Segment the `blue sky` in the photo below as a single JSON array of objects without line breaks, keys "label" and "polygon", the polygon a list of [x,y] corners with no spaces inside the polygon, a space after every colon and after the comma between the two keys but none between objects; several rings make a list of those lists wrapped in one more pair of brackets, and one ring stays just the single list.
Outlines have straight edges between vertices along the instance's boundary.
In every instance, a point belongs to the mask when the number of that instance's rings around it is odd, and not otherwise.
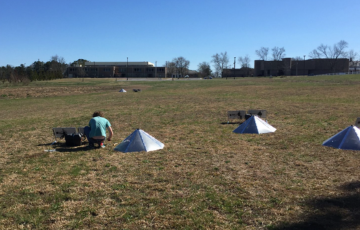
[{"label": "blue sky", "polygon": [[197,69],[198,64],[205,61],[210,63],[212,55],[227,51],[232,64],[235,57],[249,55],[253,63],[257,58],[255,51],[261,47],[285,47],[287,57],[308,56],[309,52],[321,44],[333,45],[341,40],[347,41],[350,49],[360,53],[360,39],[358,20],[359,0],[304,0],[300,1],[288,0],[180,0],[154,0],[150,1],[142,0],[40,0],[0,0],[0,66],[10,65],[15,66],[22,64],[29,65],[38,60],[46,62],[55,55],[65,58],[66,62],[72,62],[80,58],[98,62],[109,61],[130,61],[148,61],[161,66],[176,57],[182,56],[190,61],[190,69]]}]

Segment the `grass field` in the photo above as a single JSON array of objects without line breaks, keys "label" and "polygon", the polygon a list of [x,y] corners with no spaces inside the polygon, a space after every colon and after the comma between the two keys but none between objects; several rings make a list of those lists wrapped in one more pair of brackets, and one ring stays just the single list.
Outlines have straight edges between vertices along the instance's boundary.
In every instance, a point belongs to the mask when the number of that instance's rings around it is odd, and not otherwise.
[{"label": "grass field", "polygon": [[[193,81],[186,80],[150,82],[118,82],[113,79],[67,79],[45,82],[35,82],[25,86],[0,85],[0,229],[353,229],[360,228],[360,152],[328,148],[321,145],[323,141],[352,124],[360,114],[360,76],[356,75],[338,76],[224,79]],[[94,110],[102,110],[111,123],[114,131],[114,136],[105,149],[88,150],[85,145],[77,148],[66,147],[63,140],[55,146],[57,152],[46,152],[53,140],[52,127],[86,126]],[[267,121],[278,130],[274,133],[258,135],[240,135],[231,132],[239,125],[233,123],[227,124],[227,110],[264,109],[268,111]],[[165,144],[165,148],[155,152],[122,153],[113,151],[114,147],[137,128],[141,128]],[[125,88],[128,93],[119,93],[120,88]],[[137,93],[131,92],[134,88],[143,90]]]}]

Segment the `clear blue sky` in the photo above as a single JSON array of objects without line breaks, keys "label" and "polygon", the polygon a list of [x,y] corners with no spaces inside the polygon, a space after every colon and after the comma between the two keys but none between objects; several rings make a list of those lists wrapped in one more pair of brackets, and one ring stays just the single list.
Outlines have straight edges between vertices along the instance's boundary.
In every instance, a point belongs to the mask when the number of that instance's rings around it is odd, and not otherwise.
[{"label": "clear blue sky", "polygon": [[235,57],[249,55],[253,63],[257,57],[254,51],[263,46],[271,48],[277,46],[285,48],[287,57],[304,56],[321,44],[332,45],[341,40],[347,41],[350,48],[360,54],[360,32],[358,23],[360,4],[360,0],[245,0],[132,0],[0,0],[0,66],[10,65],[15,66],[22,64],[29,65],[38,60],[46,62],[54,55],[63,56],[68,64],[80,58],[92,61],[126,61],[127,56],[132,61],[148,61],[161,66],[176,57],[182,56],[190,61],[190,69],[197,69],[198,64],[203,61],[210,62],[213,54],[227,51],[232,64]]}]

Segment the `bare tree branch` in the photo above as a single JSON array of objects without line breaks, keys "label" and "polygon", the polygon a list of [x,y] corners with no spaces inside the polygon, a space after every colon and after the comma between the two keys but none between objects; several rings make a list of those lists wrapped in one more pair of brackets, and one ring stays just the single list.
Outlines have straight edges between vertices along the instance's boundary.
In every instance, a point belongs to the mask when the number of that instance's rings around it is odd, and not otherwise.
[{"label": "bare tree branch", "polygon": [[318,49],[314,49],[314,50],[310,52],[308,56],[313,59],[317,59],[321,58],[321,54],[316,50]]},{"label": "bare tree branch", "polygon": [[349,54],[344,50],[348,47],[348,43],[346,41],[342,40],[337,43],[333,45],[333,47],[326,45],[322,44],[312,51],[310,52],[309,57],[314,58],[325,58],[330,59],[347,58]]},{"label": "bare tree branch", "polygon": [[177,57],[179,58],[174,58],[172,62],[175,64],[176,72],[182,77],[184,77],[188,71],[189,65],[190,65],[190,61],[187,60],[183,57]]},{"label": "bare tree branch", "polygon": [[284,59],[285,57],[285,51],[284,47],[278,48],[280,47],[274,46],[276,47],[272,48],[272,56],[274,61],[281,61],[283,57]]},{"label": "bare tree branch", "polygon": [[353,62],[357,60],[358,53],[357,52],[356,53],[353,49],[349,51],[348,54],[348,55],[350,62]]},{"label": "bare tree branch", "polygon": [[266,61],[267,59],[269,48],[261,47],[260,50],[257,50],[255,51],[257,55],[261,60],[265,60]]},{"label": "bare tree branch", "polygon": [[222,73],[223,69],[227,67],[229,61],[228,56],[226,51],[223,53],[219,53],[221,54],[216,53],[216,54],[212,56],[212,58],[211,62],[214,63],[214,67],[217,73]]},{"label": "bare tree branch", "polygon": [[243,57],[239,57],[238,60],[238,61],[241,66],[241,67],[250,68],[250,64],[251,60],[249,56],[250,55],[247,55]]}]

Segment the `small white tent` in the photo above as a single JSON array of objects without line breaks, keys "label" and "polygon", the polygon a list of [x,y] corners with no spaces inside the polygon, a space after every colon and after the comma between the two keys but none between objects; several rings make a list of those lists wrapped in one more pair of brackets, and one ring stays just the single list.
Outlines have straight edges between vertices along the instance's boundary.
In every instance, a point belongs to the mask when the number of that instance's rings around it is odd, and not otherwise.
[{"label": "small white tent", "polygon": [[137,129],[118,145],[116,147],[114,150],[122,152],[134,152],[145,151],[147,152],[157,150],[164,148],[164,144],[159,141],[153,137],[151,135],[140,129]]},{"label": "small white tent", "polygon": [[276,128],[275,128],[260,118],[256,116],[251,116],[251,117],[246,120],[246,121],[236,128],[233,132],[236,133],[249,133],[258,134],[275,132]]},{"label": "small white tent", "polygon": [[124,89],[122,89],[118,92],[128,92]]},{"label": "small white tent", "polygon": [[355,126],[349,126],[335,135],[324,141],[322,145],[325,146],[341,149],[352,150],[360,150],[360,129]]}]

